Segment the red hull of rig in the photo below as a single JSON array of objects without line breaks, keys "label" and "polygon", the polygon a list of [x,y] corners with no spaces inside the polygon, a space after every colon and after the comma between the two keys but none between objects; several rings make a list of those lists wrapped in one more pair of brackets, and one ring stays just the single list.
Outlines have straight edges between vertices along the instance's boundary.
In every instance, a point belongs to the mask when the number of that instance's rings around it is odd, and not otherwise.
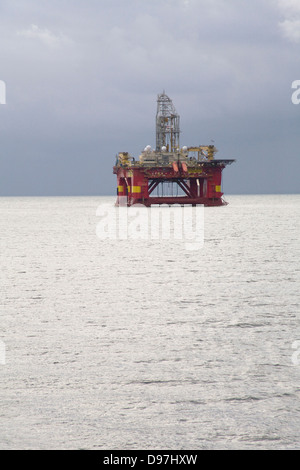
[{"label": "red hull of rig", "polygon": [[112,172],[117,175],[117,198],[116,205],[129,206],[136,204],[142,204],[146,206],[165,204],[169,205],[176,204],[185,205],[183,204],[213,206],[220,206],[228,204],[222,198],[223,194],[221,190],[222,178],[222,172],[225,167],[235,161],[227,159],[215,159],[214,155],[217,151],[214,145],[179,148],[179,117],[170,99],[164,93],[158,96],[158,101],[156,120],[156,150],[151,150],[150,146],[146,147],[137,161],[126,152],[120,152]]}]

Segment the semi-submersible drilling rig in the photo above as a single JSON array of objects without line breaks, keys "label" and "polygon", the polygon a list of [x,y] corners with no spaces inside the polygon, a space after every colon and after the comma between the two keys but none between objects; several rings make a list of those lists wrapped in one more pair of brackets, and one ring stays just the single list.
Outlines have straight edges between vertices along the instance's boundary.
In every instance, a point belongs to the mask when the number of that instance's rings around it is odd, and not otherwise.
[{"label": "semi-submersible drilling rig", "polygon": [[164,92],[158,95],[157,102],[156,127],[156,149],[154,150],[148,145],[141,153],[137,161],[127,152],[121,152],[117,155],[113,173],[117,175],[117,198],[116,205],[123,205],[130,206],[137,203],[149,206],[156,204],[183,204],[213,206],[219,206],[227,204],[222,197],[221,185],[222,171],[225,167],[236,160],[230,159],[215,159],[216,147],[212,145],[189,147],[184,146],[180,148],[179,140],[180,134],[180,117],[177,113],[171,99]]}]

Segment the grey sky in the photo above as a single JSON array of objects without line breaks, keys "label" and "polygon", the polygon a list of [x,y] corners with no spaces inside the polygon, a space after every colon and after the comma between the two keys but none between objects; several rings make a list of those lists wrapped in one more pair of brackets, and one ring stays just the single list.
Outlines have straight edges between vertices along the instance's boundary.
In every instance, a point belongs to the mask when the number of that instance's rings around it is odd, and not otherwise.
[{"label": "grey sky", "polygon": [[116,153],[125,150],[136,156],[148,144],[155,146],[156,95],[164,90],[172,99],[181,119],[181,145],[207,144],[213,139],[219,151],[217,158],[236,158],[237,162],[224,170],[224,189],[226,194],[241,193],[299,193],[299,175],[300,171],[299,142],[300,105],[291,104],[292,82],[300,78],[300,0],[50,0],[0,0],[0,79],[6,82],[6,105],[0,105],[0,195],[94,195],[115,194],[116,182],[112,170]]}]

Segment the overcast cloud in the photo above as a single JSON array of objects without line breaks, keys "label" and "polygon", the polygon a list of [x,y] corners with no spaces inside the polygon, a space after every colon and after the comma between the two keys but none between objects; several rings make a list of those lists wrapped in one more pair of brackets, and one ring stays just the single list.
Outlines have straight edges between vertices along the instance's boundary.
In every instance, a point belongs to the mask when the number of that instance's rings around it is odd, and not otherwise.
[{"label": "overcast cloud", "polygon": [[6,105],[0,105],[0,184],[0,195],[92,195],[115,194],[116,181],[112,171],[116,153],[125,150],[136,156],[148,144],[155,146],[156,95],[164,90],[172,99],[181,119],[181,145],[207,144],[213,139],[219,150],[218,158],[236,158],[238,162],[224,171],[224,193],[299,193],[299,138],[300,106],[292,103],[292,82],[300,78],[300,0],[38,0],[0,0],[0,79],[6,83]]}]

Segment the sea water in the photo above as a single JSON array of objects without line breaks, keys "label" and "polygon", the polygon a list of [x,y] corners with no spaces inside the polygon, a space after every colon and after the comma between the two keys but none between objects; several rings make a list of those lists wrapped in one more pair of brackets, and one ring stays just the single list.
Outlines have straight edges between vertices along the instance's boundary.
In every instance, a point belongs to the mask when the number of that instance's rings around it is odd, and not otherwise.
[{"label": "sea water", "polygon": [[204,208],[204,243],[201,249],[189,251],[179,239],[112,239],[97,236],[98,208],[104,204],[114,210],[115,197],[0,198],[1,281],[0,288],[0,449],[300,449],[300,303],[299,298],[300,282],[300,195],[247,196],[227,196],[228,206]]}]

